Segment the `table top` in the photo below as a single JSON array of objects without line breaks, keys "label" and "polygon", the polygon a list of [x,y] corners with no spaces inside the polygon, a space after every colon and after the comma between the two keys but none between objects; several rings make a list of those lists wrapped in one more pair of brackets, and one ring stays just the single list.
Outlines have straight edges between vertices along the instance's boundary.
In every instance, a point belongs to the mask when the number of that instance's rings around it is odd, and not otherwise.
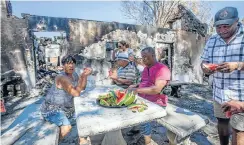
[{"label": "table top", "polygon": [[117,89],[122,89],[116,86],[96,86],[95,88],[87,90],[81,93],[80,97],[74,97],[74,101],[77,125],[78,133],[80,137],[85,137],[104,133],[134,126],[142,123],[149,122],[156,119],[166,116],[166,112],[165,109],[157,105],[138,96],[138,102],[142,101],[148,105],[148,109],[142,112],[138,112],[134,113],[126,108],[108,108],[102,107],[97,104],[96,100],[101,93],[106,93],[110,90]]}]

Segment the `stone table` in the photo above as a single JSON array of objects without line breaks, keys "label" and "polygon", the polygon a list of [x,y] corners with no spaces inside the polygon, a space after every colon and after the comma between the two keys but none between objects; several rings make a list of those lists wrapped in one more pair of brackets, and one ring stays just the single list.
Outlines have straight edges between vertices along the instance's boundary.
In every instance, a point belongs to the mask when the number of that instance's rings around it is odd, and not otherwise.
[{"label": "stone table", "polygon": [[117,89],[122,89],[116,86],[95,86],[97,87],[88,89],[82,93],[80,97],[75,97],[74,99],[75,111],[77,119],[76,120],[77,124],[77,128],[79,137],[86,137],[100,134],[108,133],[111,139],[111,132],[113,135],[117,131],[117,134],[122,135],[120,131],[121,129],[131,127],[143,123],[149,122],[156,119],[166,116],[166,112],[165,109],[138,96],[138,102],[142,101],[148,105],[148,109],[142,112],[138,112],[134,113],[126,108],[108,108],[102,107],[96,103],[96,100],[101,93],[106,93],[110,90]]}]

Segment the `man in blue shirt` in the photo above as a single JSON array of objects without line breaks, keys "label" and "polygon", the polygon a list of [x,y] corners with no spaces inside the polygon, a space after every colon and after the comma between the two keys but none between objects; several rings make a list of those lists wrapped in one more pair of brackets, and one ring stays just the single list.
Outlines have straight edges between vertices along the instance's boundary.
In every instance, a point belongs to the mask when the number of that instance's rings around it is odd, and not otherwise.
[{"label": "man in blue shirt", "polygon": [[[244,113],[235,109],[238,107],[233,107],[233,104],[238,106],[238,102],[244,102],[244,38],[244,34],[243,25],[239,23],[238,12],[236,8],[232,7],[225,7],[217,12],[215,16],[215,20],[214,25],[216,29],[217,34],[209,38],[205,47],[201,58],[202,60],[202,68],[204,73],[209,74],[213,74],[213,90],[214,110],[214,114],[218,121],[217,126],[221,145],[228,145],[230,132],[229,125],[230,124],[232,128],[232,144],[235,145],[244,144]],[[209,69],[207,64],[217,64],[217,68],[214,70]],[[232,107],[227,107],[222,108],[223,104],[227,103],[231,101]],[[226,111],[232,114],[226,115]]]}]

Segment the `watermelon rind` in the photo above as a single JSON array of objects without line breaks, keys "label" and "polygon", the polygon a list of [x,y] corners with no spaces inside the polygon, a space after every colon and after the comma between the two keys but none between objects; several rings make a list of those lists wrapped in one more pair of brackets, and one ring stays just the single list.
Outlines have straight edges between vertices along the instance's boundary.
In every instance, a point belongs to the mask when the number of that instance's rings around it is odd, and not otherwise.
[{"label": "watermelon rind", "polygon": [[109,95],[111,94],[102,94],[104,95],[99,95],[98,99],[99,98],[100,99],[104,99],[112,97]]},{"label": "watermelon rind", "polygon": [[125,100],[126,100],[128,94],[125,94],[123,97],[119,98],[118,97],[116,102],[118,106],[122,106],[123,105]]},{"label": "watermelon rind", "polygon": [[124,105],[128,106],[129,105],[130,105],[135,102],[136,98],[136,97],[133,93],[129,93],[124,102],[123,101]]},{"label": "watermelon rind", "polygon": [[137,108],[141,108],[142,107],[146,108],[149,107],[145,104],[132,104],[128,106],[128,109]]},{"label": "watermelon rind", "polygon": [[104,99],[100,99],[100,104],[106,106],[110,106],[110,104],[106,101]]}]

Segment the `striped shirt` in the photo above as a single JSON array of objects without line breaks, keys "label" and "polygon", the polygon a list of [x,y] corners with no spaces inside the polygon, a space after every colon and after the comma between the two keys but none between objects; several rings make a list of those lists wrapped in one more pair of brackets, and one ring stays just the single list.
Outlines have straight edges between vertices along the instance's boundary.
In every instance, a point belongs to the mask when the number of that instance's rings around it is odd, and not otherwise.
[{"label": "striped shirt", "polygon": [[[128,52],[128,56],[135,56],[135,54],[133,50],[134,49],[128,48],[127,51],[124,52]],[[115,55],[115,58],[117,58],[118,54],[122,52],[118,51]]]},{"label": "striped shirt", "polygon": [[[123,79],[129,80],[133,82],[135,82],[136,78],[136,70],[135,66],[130,63],[128,63],[128,65],[124,67],[119,67],[117,73],[118,71],[118,78]],[[129,85],[119,83],[115,83],[119,86],[125,88],[127,88]]]},{"label": "striped shirt", "polygon": [[[226,43],[219,35],[215,35],[210,38],[206,44],[203,53],[201,57],[202,60],[210,63],[219,64],[225,62],[243,62],[244,60],[244,41],[243,26],[240,22],[239,27],[239,28],[236,34],[232,37],[231,41],[227,44]],[[225,102],[233,99],[234,100],[244,101],[244,71],[234,70],[233,72],[227,73],[217,72],[213,74],[213,99],[221,104]]]}]

